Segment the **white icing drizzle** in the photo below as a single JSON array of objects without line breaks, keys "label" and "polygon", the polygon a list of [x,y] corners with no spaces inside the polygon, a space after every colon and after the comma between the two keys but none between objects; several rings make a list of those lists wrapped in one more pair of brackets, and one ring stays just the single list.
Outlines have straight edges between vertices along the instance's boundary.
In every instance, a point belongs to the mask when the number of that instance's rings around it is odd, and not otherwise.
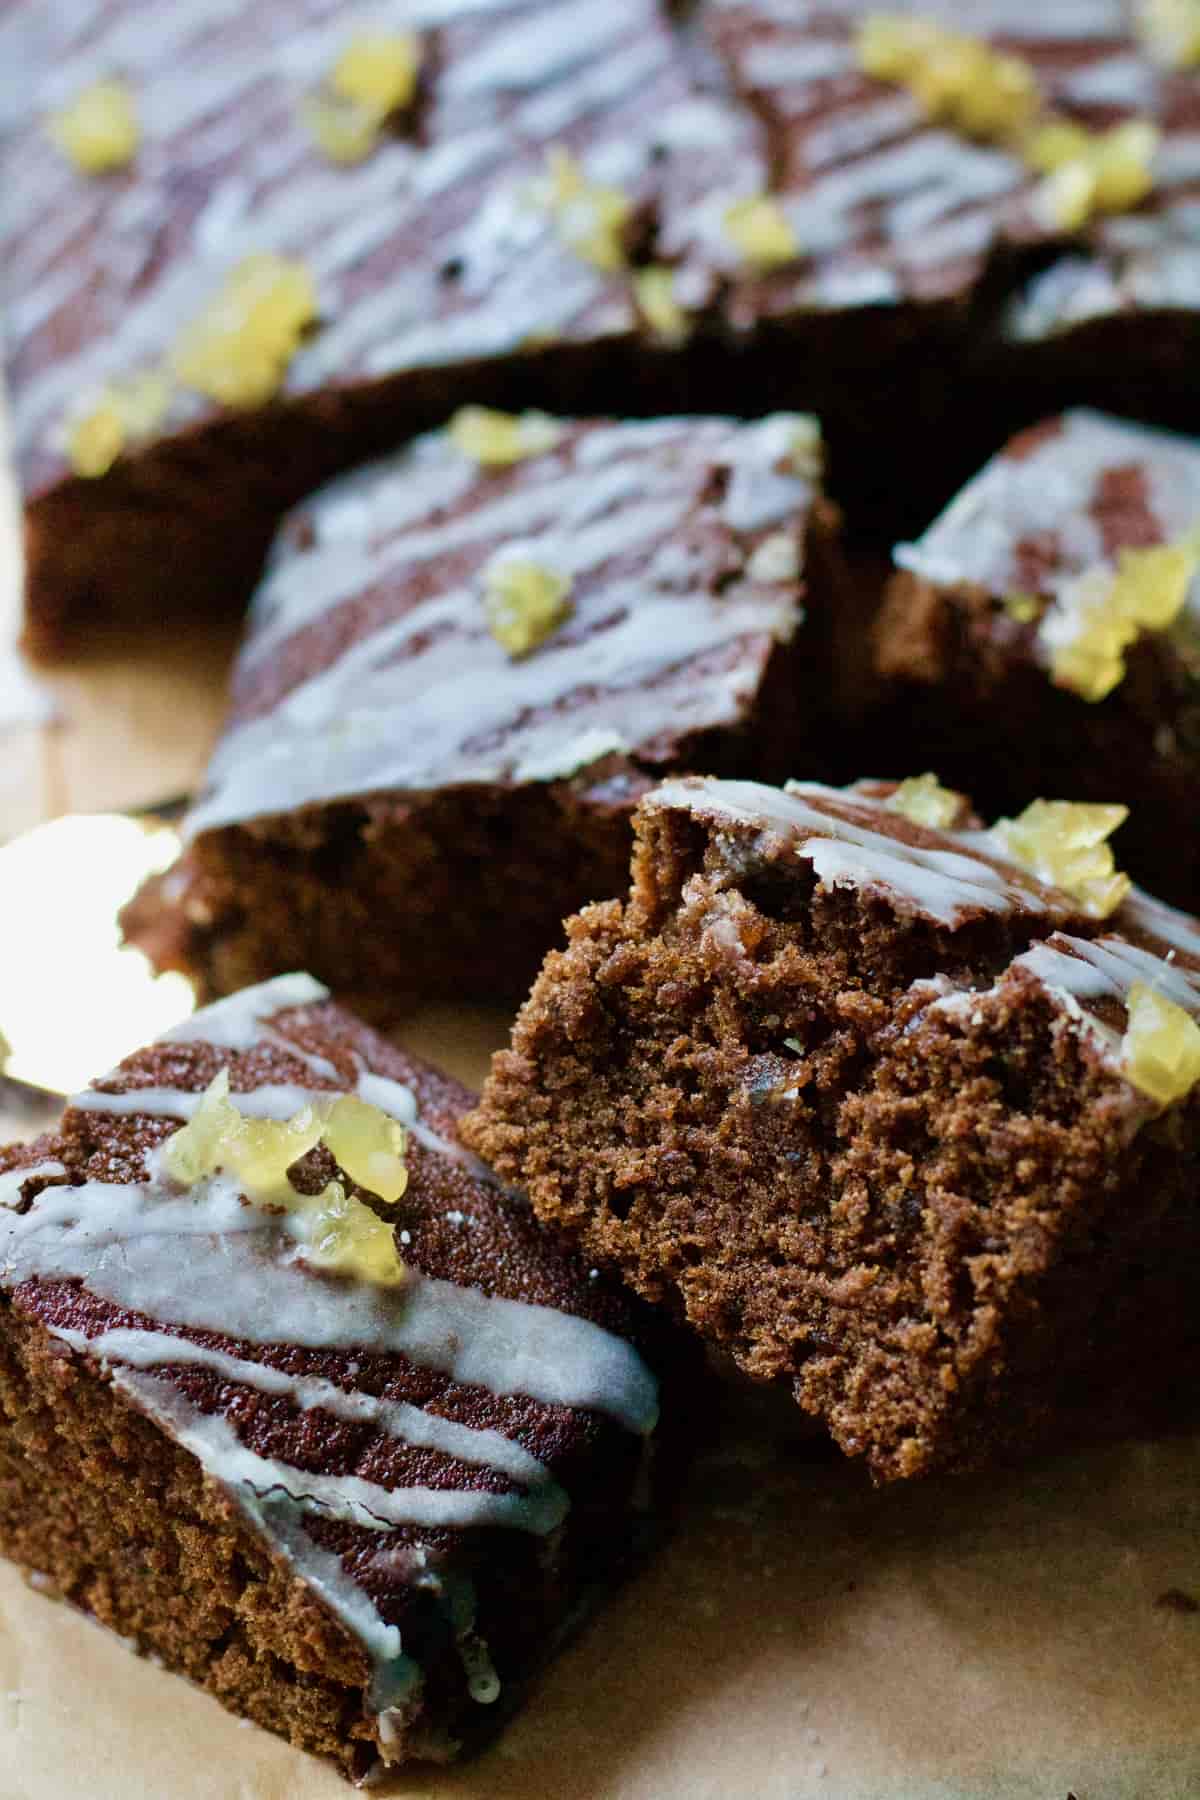
[{"label": "white icing drizzle", "polygon": [[[212,1003],[166,1032],[161,1041],[171,1043],[200,1042],[237,1052],[249,1051],[270,1035],[263,1030],[264,1022],[278,1012],[295,1007],[318,1004],[330,999],[329,990],[306,973],[294,972],[279,976]],[[292,1055],[303,1057],[305,1053],[287,1039],[274,1037]],[[336,1071],[327,1063],[328,1071],[336,1077]]]},{"label": "white icing drizzle", "polygon": [[[822,883],[883,893],[899,911],[919,913],[953,929],[980,912],[1002,914],[1021,909],[1064,920],[1077,910],[1066,895],[1040,884],[1020,866],[1005,859],[988,833],[972,831],[938,831],[936,848],[903,840],[903,823],[881,805],[846,790],[838,790],[811,783],[789,783],[785,791],[750,782],[687,778],[661,783],[641,804],[648,810],[682,809],[721,825],[748,828],[766,841],[781,836],[794,840],[795,855],[809,862]],[[740,841],[735,855],[746,854]]]},{"label": "white icing drizzle", "polygon": [[[1026,585],[1016,551],[1023,540],[1035,538],[1050,550],[1040,586],[1058,601],[1083,572],[1111,562],[1094,508],[1105,474],[1136,467],[1145,479],[1147,508],[1159,541],[1170,541],[1200,522],[1200,442],[1081,408],[1066,412],[1042,441],[1017,456],[1003,450],[963,489],[917,543],[897,548],[896,564],[936,584],[975,583],[1000,596]],[[1190,611],[1200,615],[1200,582],[1189,596]]]},{"label": "white icing drizzle", "polygon": [[112,1329],[90,1339],[76,1332],[56,1332],[75,1347],[101,1359],[137,1370],[180,1365],[210,1369],[225,1379],[270,1395],[284,1396],[303,1411],[317,1409],[343,1420],[370,1425],[402,1443],[435,1449],[462,1462],[495,1468],[521,1484],[546,1486],[550,1481],[545,1467],[521,1446],[496,1430],[473,1428],[407,1403],[344,1389],[317,1377],[292,1375],[264,1363],[243,1359],[165,1332],[136,1329]]},{"label": "white icing drizzle", "polygon": [[[212,758],[206,791],[187,823],[188,834],[341,796],[506,780],[547,780],[573,773],[593,758],[743,719],[775,641],[790,637],[802,619],[798,573],[813,483],[788,469],[795,418],[781,414],[751,426],[704,419],[588,426],[556,450],[523,464],[496,496],[496,477],[480,476],[464,510],[445,515],[447,498],[464,501],[461,454],[440,434],[330,490],[312,509],[317,548],[282,550],[257,604],[240,682],[245,691],[294,634],[362,594],[397,594],[392,603],[260,716],[233,725]],[[491,636],[478,586],[490,558],[517,543],[571,580],[572,616],[532,654],[515,661]],[[776,572],[753,561],[760,535],[783,525],[795,536],[796,559]],[[743,568],[733,585],[704,540],[716,531]],[[724,500],[703,498],[713,469],[729,471]],[[418,598],[400,596],[410,582]]]},{"label": "white icing drizzle", "polygon": [[167,1197],[153,1181],[120,1185],[95,1182],[45,1190],[29,1214],[0,1220],[0,1274],[11,1283],[35,1275],[81,1279],[99,1298],[183,1327],[215,1331],[250,1342],[403,1354],[422,1366],[440,1370],[464,1385],[607,1413],[634,1432],[647,1432],[656,1421],[656,1384],[631,1346],[590,1321],[540,1305],[494,1296],[411,1270],[403,1288],[392,1290],[318,1278],[288,1258],[292,1242],[282,1226],[243,1204],[235,1183],[216,1176],[180,1197]]},{"label": "white icing drizzle", "polygon": [[419,1487],[391,1489],[356,1476],[314,1474],[277,1459],[263,1457],[246,1448],[222,1412],[205,1413],[191,1404],[170,1381],[122,1367],[112,1372],[115,1385],[128,1394],[215,1478],[230,1488],[260,1496],[280,1491],[303,1512],[313,1512],[377,1532],[403,1524],[457,1528],[506,1527],[543,1534],[561,1525],[567,1509],[566,1496],[555,1486],[527,1496],[466,1490]]},{"label": "white icing drizzle", "polygon": [[30,1165],[26,1165],[0,1174],[0,1207],[15,1207],[19,1205],[24,1184],[33,1179],[45,1179],[64,1176],[67,1172],[64,1165],[52,1158]]}]

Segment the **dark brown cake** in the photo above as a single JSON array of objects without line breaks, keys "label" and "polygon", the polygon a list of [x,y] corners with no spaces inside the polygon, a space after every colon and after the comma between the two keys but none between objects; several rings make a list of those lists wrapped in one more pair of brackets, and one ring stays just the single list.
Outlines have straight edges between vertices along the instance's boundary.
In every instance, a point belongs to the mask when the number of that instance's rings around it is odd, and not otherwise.
[{"label": "dark brown cake", "polygon": [[[41,47],[27,56],[30,115],[10,148],[9,204],[0,233],[17,447],[29,518],[29,643],[44,654],[81,644],[110,621],[156,619],[163,606],[242,605],[275,518],[317,482],[437,421],[465,399],[579,412],[745,411],[803,404],[827,416],[842,491],[868,529],[908,529],[919,496],[939,504],[1030,390],[1079,379],[1075,341],[1106,309],[1120,342],[1100,373],[1151,412],[1197,406],[1193,140],[1200,82],[1155,60],[1106,0],[933,7],[946,33],[905,49],[895,30],[922,23],[910,6],[882,18],[863,0],[788,10],[744,0],[676,7],[663,0],[420,0],[399,7],[377,61],[386,70],[403,38],[409,73],[375,122],[351,101],[362,39],[333,0],[230,9],[214,0],[149,12],[135,0],[108,0],[93,9],[40,8]],[[103,77],[119,80],[110,105],[135,115],[125,137],[82,132],[77,111]],[[1056,168],[1026,152],[1043,123],[1081,127],[1082,145],[1058,142]],[[1061,273],[1081,263],[1094,274],[1067,300]],[[984,372],[1003,342],[1003,381]]]},{"label": "dark brown cake", "polygon": [[[550,956],[463,1134],[505,1176],[525,1183],[541,1220],[570,1230],[595,1262],[617,1268],[642,1295],[668,1304],[755,1377],[792,1383],[798,1401],[880,1480],[969,1467],[1080,1431],[1121,1430],[1155,1407],[1183,1409],[1196,1376],[1200,1105],[1200,924],[1124,888],[1101,841],[1121,811],[1044,807],[986,832],[962,823],[966,806],[926,779],[842,790],[687,779],[666,783],[641,804],[631,898],[592,907],[570,923],[568,949]],[[1025,861],[1070,881],[1074,893],[1042,884]]]},{"label": "dark brown cake", "polygon": [[1200,849],[1191,826],[1200,814],[1200,535],[1200,444],[1079,410],[1024,431],[993,459],[916,543],[902,546],[877,633],[879,671],[891,685],[891,699],[878,731],[881,750],[902,732],[906,757],[972,792],[988,812],[1010,811],[1036,790],[1084,800],[1126,800],[1134,810],[1122,837],[1122,859],[1139,880],[1178,904],[1200,911]]},{"label": "dark brown cake", "polygon": [[[835,704],[833,672],[862,658],[862,616],[837,568],[835,515],[820,496],[820,444],[812,419],[780,414],[746,427],[714,418],[585,425],[469,413],[389,462],[347,479],[293,521],[256,603],[235,679],[231,718],[187,827],[185,860],[129,912],[129,935],[218,994],[302,965],[375,1016],[396,1012],[422,995],[521,997],[570,910],[623,887],[633,805],[665,769],[702,768],[780,777],[813,765]],[[481,469],[478,456],[517,460]]]},{"label": "dark brown cake", "polygon": [[[415,1758],[448,1759],[508,1709],[589,1595],[597,1595],[642,1537],[669,1470],[649,1461],[668,1340],[663,1326],[558,1248],[457,1142],[457,1122],[470,1097],[457,1084],[405,1058],[335,1006],[308,977],[289,976],[198,1015],[71,1102],[58,1132],[0,1155],[0,1548],[58,1594],[247,1717],[358,1777]],[[220,1072],[233,1095],[200,1097]],[[408,1138],[397,1163],[395,1120]]]}]

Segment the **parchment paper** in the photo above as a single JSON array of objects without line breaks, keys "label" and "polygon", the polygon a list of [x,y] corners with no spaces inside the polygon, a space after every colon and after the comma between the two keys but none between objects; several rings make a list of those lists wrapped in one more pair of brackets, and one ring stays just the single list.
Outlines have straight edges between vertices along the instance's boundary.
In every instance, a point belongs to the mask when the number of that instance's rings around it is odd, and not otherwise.
[{"label": "parchment paper", "polygon": [[[729,1385],[723,1390],[721,1446],[698,1467],[677,1537],[555,1663],[497,1747],[464,1768],[397,1779],[386,1792],[451,1800],[1068,1800],[1189,1800],[1200,1795],[1200,1438],[1073,1455],[1016,1474],[872,1492],[861,1472],[802,1434],[789,1406]],[[335,1774],[229,1717],[207,1697],[136,1657],[93,1625],[28,1589],[17,1572],[0,1564],[0,1800],[333,1800],[350,1792]],[[164,663],[125,661],[67,674],[55,684],[62,716],[53,728],[9,730],[0,749],[0,833],[7,835],[51,811],[155,801],[188,785],[219,712],[218,656],[192,663],[175,649]],[[412,1022],[405,1041],[475,1084],[506,1026],[499,1014],[440,1011]],[[6,1137],[22,1130],[16,1117],[0,1121]]]}]

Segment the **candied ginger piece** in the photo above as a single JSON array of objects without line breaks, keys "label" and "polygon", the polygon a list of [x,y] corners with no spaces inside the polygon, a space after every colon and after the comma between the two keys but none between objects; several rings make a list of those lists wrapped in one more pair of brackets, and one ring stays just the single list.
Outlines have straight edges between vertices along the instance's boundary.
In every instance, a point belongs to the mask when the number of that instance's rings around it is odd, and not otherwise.
[{"label": "candied ginger piece", "polygon": [[946,829],[952,827],[963,811],[964,803],[960,794],[941,785],[934,773],[928,772],[902,781],[885,803],[886,807],[921,825],[936,829]]},{"label": "candied ginger piece", "polygon": [[1064,590],[1042,621],[1038,638],[1048,654],[1054,683],[1071,689],[1090,702],[1102,701],[1126,675],[1125,652],[1142,631],[1164,631],[1180,617],[1200,564],[1200,549],[1193,533],[1172,544],[1122,549],[1115,570],[1105,567],[1086,571]]},{"label": "candied ginger piece", "polygon": [[410,105],[416,92],[422,57],[419,40],[407,33],[364,32],[353,38],[343,50],[326,79],[325,90],[307,99],[302,110],[314,138],[332,161],[345,165],[362,161],[374,150],[389,117]]},{"label": "candied ginger piece", "polygon": [[300,1242],[304,1259],[315,1267],[391,1286],[405,1279],[405,1268],[395,1251],[391,1226],[335,1179],[318,1196],[303,1195],[290,1183],[289,1169],[322,1142],[351,1181],[393,1205],[407,1189],[406,1134],[400,1123],[355,1095],[315,1094],[287,1120],[261,1119],[241,1114],[230,1094],[228,1068],[221,1069],[206,1089],[191,1120],[163,1145],[163,1165],[169,1177],[186,1188],[222,1172],[236,1180],[250,1203],[285,1216],[289,1233]]},{"label": "candied ginger piece", "polygon": [[420,43],[412,34],[365,31],[352,38],[338,58],[330,74],[328,85],[337,96],[381,120],[410,104],[415,94],[422,60]]},{"label": "candied ginger piece", "polygon": [[1025,160],[1046,177],[1033,195],[1034,212],[1057,230],[1075,231],[1097,214],[1120,212],[1136,207],[1151,191],[1154,184],[1154,161],[1160,140],[1158,128],[1148,120],[1130,119],[1103,131],[1092,131],[1068,121],[1050,120],[1031,133],[1024,146]]},{"label": "candied ginger piece", "polygon": [[630,197],[617,187],[589,181],[578,161],[563,146],[552,146],[547,154],[547,176],[535,186],[532,198],[550,214],[563,244],[582,260],[608,274],[623,269],[627,260],[624,233],[634,207]]},{"label": "candied ginger piece", "polygon": [[1019,135],[1040,111],[1041,101],[1034,71],[1024,59],[992,49],[986,42],[927,20],[896,14],[871,14],[862,22],[857,35],[858,64],[870,77],[907,87],[930,119],[946,123],[969,137],[1008,143]]},{"label": "candied ginger piece", "polygon": [[396,1250],[393,1228],[345,1190],[336,1180],[292,1215],[291,1228],[300,1239],[302,1259],[312,1267],[333,1273],[352,1276],[379,1286],[394,1286],[403,1283],[407,1271]]},{"label": "candied ginger piece", "polygon": [[668,266],[652,265],[635,272],[633,282],[636,299],[644,317],[661,342],[674,345],[685,342],[691,330],[688,315],[675,296],[675,270]]},{"label": "candied ginger piece", "polygon": [[113,383],[104,388],[91,404],[71,421],[66,434],[66,453],[74,471],[87,479],[105,475],[129,444],[152,434],[167,412],[171,390],[165,376],[156,371],[146,371],[122,383]]},{"label": "candied ginger piece", "polygon": [[514,660],[529,653],[543,643],[571,613],[570,577],[544,563],[502,552],[489,563],[484,575],[484,608],[489,628],[498,642]]},{"label": "candied ginger piece", "polygon": [[74,473],[88,479],[96,479],[108,473],[126,446],[126,427],[119,408],[111,394],[107,392],[93,407],[73,420],[67,429],[66,454]]},{"label": "candied ginger piece", "polygon": [[259,254],[240,262],[200,316],[180,335],[172,363],[177,380],[225,406],[251,406],[264,403],[278,391],[301,340],[317,316],[317,297],[311,276],[303,264],[271,254]]},{"label": "candied ginger piece", "polygon": [[1032,871],[1039,880],[1069,894],[1087,916],[1099,919],[1109,916],[1131,891],[1130,879],[1116,870],[1112,850],[1105,840],[1128,816],[1128,807],[1116,804],[1078,803],[1038,799],[1031,803],[1017,819],[999,819],[992,830],[1005,851]]},{"label": "candied ginger piece", "polygon": [[113,79],[99,81],[84,89],[65,107],[51,117],[48,123],[49,133],[61,151],[85,174],[109,173],[128,166],[136,156],[139,140],[139,130],[132,93],[126,83]]},{"label": "candied ginger piece", "polygon": [[375,147],[379,137],[379,121],[374,114],[352,103],[327,95],[321,94],[307,97],[302,104],[302,114],[314,139],[331,162],[347,166],[364,161]]},{"label": "candied ginger piece", "polygon": [[815,414],[797,413],[788,416],[790,422],[787,455],[787,472],[817,484],[823,479],[825,459],[824,442],[820,420]]},{"label": "candied ginger piece", "polygon": [[408,1172],[405,1162],[406,1132],[398,1122],[357,1096],[346,1094],[335,1101],[324,1126],[323,1141],[339,1165],[354,1183],[375,1194],[387,1204],[393,1204],[403,1196],[408,1184]]},{"label": "candied ginger piece", "polygon": [[456,448],[483,467],[503,467],[554,449],[562,439],[562,427],[547,414],[531,410],[516,415],[480,406],[468,405],[458,410],[449,421],[448,433]]},{"label": "candied ginger piece", "polygon": [[1184,69],[1200,65],[1200,0],[1137,0],[1136,19],[1139,36],[1152,56],[1167,67]]},{"label": "candied ginger piece", "polygon": [[1122,1044],[1122,1064],[1129,1081],[1163,1107],[1186,1096],[1200,1080],[1200,1025],[1185,1009],[1143,982],[1135,982],[1130,989],[1127,1003],[1128,1021]]},{"label": "candied ginger piece", "polygon": [[796,260],[801,254],[800,242],[790,220],[777,200],[770,195],[762,194],[743,197],[733,202],[726,208],[723,218],[723,230],[749,267],[765,272]]}]

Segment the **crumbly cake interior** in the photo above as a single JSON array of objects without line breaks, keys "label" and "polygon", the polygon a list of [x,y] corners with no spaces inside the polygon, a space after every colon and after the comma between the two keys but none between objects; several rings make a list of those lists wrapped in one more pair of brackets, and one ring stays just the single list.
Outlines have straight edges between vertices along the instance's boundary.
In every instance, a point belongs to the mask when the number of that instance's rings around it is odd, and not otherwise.
[{"label": "crumbly cake interior", "polygon": [[[773,861],[743,835],[667,809],[642,817],[631,900],[592,907],[571,924],[569,949],[550,958],[465,1134],[507,1176],[521,1176],[543,1221],[568,1228],[595,1259],[616,1264],[642,1295],[670,1304],[756,1378],[790,1382],[801,1405],[827,1422],[845,1452],[864,1455],[877,1480],[968,1466],[1045,1442],[1078,1413],[1084,1430],[1127,1426],[1153,1382],[1164,1399],[1197,1336],[1187,1295],[1200,1110],[1194,1103],[1131,1137],[1123,1083],[1063,1027],[1055,1006],[1023,978],[997,980],[1015,955],[1065,922],[1034,905],[945,928],[930,919],[901,918],[880,894],[820,882],[780,844]],[[967,1011],[935,1002],[961,989],[982,990]]]}]

